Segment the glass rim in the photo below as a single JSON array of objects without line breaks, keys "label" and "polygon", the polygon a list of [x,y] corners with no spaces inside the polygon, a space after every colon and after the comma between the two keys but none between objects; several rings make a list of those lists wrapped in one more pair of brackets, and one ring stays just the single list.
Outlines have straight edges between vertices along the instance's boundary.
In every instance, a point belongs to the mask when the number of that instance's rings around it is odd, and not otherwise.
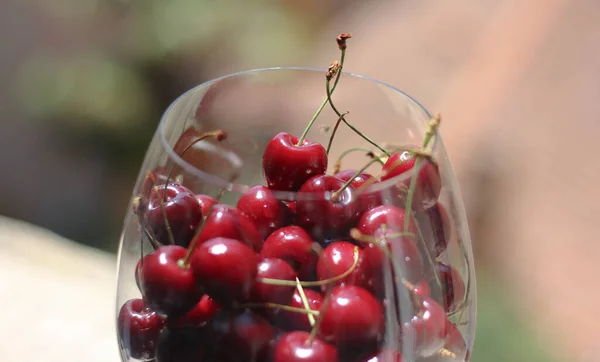
[{"label": "glass rim", "polygon": [[[256,68],[227,74],[201,83],[187,90],[170,103],[162,115],[158,127],[158,137],[169,158],[180,167],[194,176],[222,189],[242,195],[255,185],[247,185],[231,181],[201,170],[188,162],[179,155],[167,141],[164,130],[168,116],[174,106],[184,99],[191,93],[201,88],[229,78],[255,73],[274,71],[290,71],[327,72],[328,68],[291,66]],[[378,84],[396,92],[405,97],[423,111],[429,120],[432,116],[429,111],[417,100],[397,87],[377,79],[359,74],[348,72],[341,72],[344,75]],[[388,189],[412,176],[417,170],[412,170],[384,181],[379,181],[365,188],[359,194],[367,194],[382,191]],[[293,201],[306,198],[315,199],[315,195],[323,195],[328,199],[333,192],[323,192],[325,193],[271,190],[276,199]],[[439,141],[439,132],[433,138],[432,150],[436,151]]]}]

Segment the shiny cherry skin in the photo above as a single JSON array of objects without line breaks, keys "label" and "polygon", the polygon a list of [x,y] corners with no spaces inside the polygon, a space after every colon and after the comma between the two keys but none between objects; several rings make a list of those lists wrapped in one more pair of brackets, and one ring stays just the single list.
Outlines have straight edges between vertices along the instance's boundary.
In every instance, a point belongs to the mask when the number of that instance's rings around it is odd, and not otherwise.
[{"label": "shiny cherry skin", "polygon": [[[311,331],[312,328],[307,314],[288,311],[281,311],[279,320],[281,327],[287,330],[294,330]],[[310,310],[319,311],[323,303],[323,296],[319,293],[311,289],[303,288]],[[303,302],[298,290],[296,290],[289,304],[288,305],[292,307],[305,309]]]},{"label": "shiny cherry skin", "polygon": [[209,215],[211,210],[213,206],[219,203],[217,200],[207,195],[201,194],[196,194],[195,196],[197,200],[201,207],[203,215],[205,216]]},{"label": "shiny cherry skin", "polygon": [[131,357],[138,359],[146,360],[154,358],[158,337],[165,324],[165,318],[148,308],[142,299],[131,299],[121,307],[118,318],[118,326],[119,340],[122,347],[127,350]]},{"label": "shiny cherry skin", "polygon": [[151,309],[164,314],[169,315],[187,312],[190,309],[199,301],[202,295],[196,284],[192,269],[181,264],[188,250],[180,246],[172,245],[166,245],[160,247],[152,253],[145,256],[140,263],[139,278],[140,289],[145,300]]},{"label": "shiny cherry skin", "polygon": [[307,180],[316,175],[320,175],[325,173],[327,169],[328,159],[325,148],[321,145],[305,139],[301,145],[297,146],[299,138],[291,134],[282,132],[273,137],[268,143],[264,152],[262,162],[264,174],[268,187],[273,190],[288,191],[297,191]]},{"label": "shiny cherry skin", "polygon": [[284,260],[289,263],[298,272],[298,277],[302,280],[308,280],[314,277],[313,275],[318,257],[316,252],[313,247],[313,239],[304,229],[298,226],[286,226],[275,231],[265,240],[261,251],[259,255],[261,259],[270,258],[279,258]]},{"label": "shiny cherry skin", "polygon": [[220,237],[216,237],[207,241],[195,248],[190,259],[190,268],[197,283],[211,298],[221,305],[227,305],[235,301],[245,301],[249,299],[251,290],[257,273],[258,259],[257,255],[250,247],[238,240]]},{"label": "shiny cherry skin", "polygon": [[360,361],[362,362],[403,362],[405,361],[402,357],[401,353],[393,349],[388,348],[384,348]]},{"label": "shiny cherry skin", "polygon": [[156,358],[155,362],[205,362],[210,347],[207,341],[207,336],[203,329],[181,328],[165,328],[161,333],[158,340],[156,354]]},{"label": "shiny cherry skin", "polygon": [[348,285],[335,287],[332,291],[330,297],[330,302],[321,315],[322,320],[319,332],[320,337],[326,342],[331,343],[339,347],[369,345],[379,340],[383,335],[385,324],[382,305],[370,292],[363,288],[355,286]]},{"label": "shiny cherry skin", "polygon": [[293,331],[285,334],[278,340],[275,346],[274,353],[273,362],[339,362],[338,353],[335,347],[318,339],[314,339],[309,342],[310,337],[310,333],[302,331]]},{"label": "shiny cherry skin", "polygon": [[441,203],[437,202],[435,205],[428,209],[417,213],[416,216],[426,241],[427,247],[434,260],[446,251],[450,240],[452,230],[448,213],[445,207]]},{"label": "shiny cherry skin", "polygon": [[295,290],[295,286],[284,286],[260,282],[260,278],[264,278],[291,281],[295,281],[297,276],[296,272],[288,263],[281,259],[277,258],[267,258],[260,261],[257,270],[257,279],[252,291],[252,302],[266,302],[286,305],[290,302]]},{"label": "shiny cherry skin", "polygon": [[404,324],[404,335],[410,335],[414,338],[415,344],[415,349],[422,357],[427,357],[432,355],[442,348],[445,342],[447,324],[450,323],[442,306],[441,306],[432,299],[427,297],[417,298],[420,304],[417,309],[416,314],[412,319]]},{"label": "shiny cherry skin", "polygon": [[[421,158],[413,199],[412,206],[415,210],[420,210],[427,209],[435,204],[439,196],[442,185],[438,165],[433,159]],[[417,159],[414,154],[408,151],[394,153],[390,156],[382,168],[382,173],[381,180],[385,181],[412,171]],[[413,177],[412,176],[400,182],[399,186],[407,193]]]},{"label": "shiny cherry skin", "polygon": [[214,300],[207,295],[203,295],[198,303],[183,316],[174,316],[173,318],[169,318],[168,322],[169,326],[174,328],[191,327],[199,327],[204,325],[213,318],[215,314],[219,311],[220,307]]},{"label": "shiny cherry skin", "polygon": [[210,328],[212,344],[214,348],[211,361],[228,362],[242,362],[265,361],[270,351],[270,343],[275,336],[275,330],[267,320],[258,314],[251,311],[247,310],[242,312],[226,312],[218,314],[212,322]]},{"label": "shiny cherry skin", "polygon": [[[349,275],[342,279],[335,281],[335,285],[355,285],[369,288],[371,281],[370,268],[364,256],[364,251],[353,244],[349,242],[342,241],[338,241],[328,245],[321,254],[317,263],[317,279],[322,281],[336,277],[345,273],[353,267],[354,261],[354,253],[356,248],[358,252],[358,260],[353,270]],[[323,293],[329,288],[325,285],[321,287]]]},{"label": "shiny cherry skin", "polygon": [[376,178],[373,176],[365,172],[360,173],[358,176],[354,177],[358,171],[352,170],[344,170],[335,174],[335,176],[345,182],[346,182],[353,178],[353,181],[352,180],[351,186],[358,191],[358,200],[361,212],[365,212],[373,208],[382,204],[380,193],[362,191],[365,184],[369,185],[364,187],[367,187],[376,183]]},{"label": "shiny cherry skin", "polygon": [[[455,312],[462,302],[465,296],[466,290],[465,284],[459,271],[452,266],[442,262],[437,262],[435,265],[435,269],[442,285],[443,305],[447,313],[451,313]],[[429,278],[429,282],[432,288],[437,288],[437,283],[432,272]]]},{"label": "shiny cherry skin", "polygon": [[415,285],[415,290],[414,288],[413,293],[420,296],[427,297],[431,296],[431,290],[429,284],[425,281],[421,281]]},{"label": "shiny cherry skin", "polygon": [[263,238],[267,237],[274,231],[288,224],[291,218],[291,213],[285,204],[281,201],[277,199],[271,190],[264,186],[260,185],[251,188],[239,198],[237,208],[251,219],[257,227]]},{"label": "shiny cherry skin", "polygon": [[231,206],[223,204],[217,204],[212,207],[210,214],[207,217],[198,238],[197,244],[201,244],[210,239],[220,237],[238,240],[253,248],[256,252],[262,248],[263,239],[258,230],[251,220],[237,209]]},{"label": "shiny cherry skin", "polygon": [[[169,184],[166,188],[166,200],[164,199],[165,191],[165,186],[161,185],[152,189],[148,198],[148,203],[145,217],[152,234],[160,244],[166,245],[171,243],[168,231],[169,226],[175,243],[180,246],[187,247],[196,231],[203,216],[201,207],[194,195],[190,190],[181,185],[175,184]],[[164,208],[164,214],[161,206],[162,201]]]},{"label": "shiny cherry skin", "polygon": [[328,195],[341,189],[345,182],[331,175],[319,175],[310,179],[302,185],[298,192],[306,194],[306,197],[301,198],[297,201],[296,210],[296,221],[307,230],[316,238],[320,240],[345,235],[359,216],[360,209],[352,186],[349,186],[340,193],[338,199],[334,200]]},{"label": "shiny cherry skin", "polygon": [[[406,217],[406,213],[404,209],[391,205],[380,205],[363,214],[355,226],[361,231],[361,233],[373,236],[378,231],[385,231],[390,234],[401,232],[405,232],[404,227]],[[415,234],[417,233],[417,229],[413,219],[411,218],[408,229],[406,231]]]}]

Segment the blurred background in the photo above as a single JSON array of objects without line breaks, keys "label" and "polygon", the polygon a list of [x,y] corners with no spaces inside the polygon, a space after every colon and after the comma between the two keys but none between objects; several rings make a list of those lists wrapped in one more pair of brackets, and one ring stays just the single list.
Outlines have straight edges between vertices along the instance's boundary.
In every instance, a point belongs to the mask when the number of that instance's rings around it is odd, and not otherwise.
[{"label": "blurred background", "polygon": [[143,157],[163,110],[182,92],[213,77],[250,68],[290,65],[325,67],[339,55],[332,41],[339,32],[353,32],[346,70],[384,80],[408,92],[430,109],[443,115],[442,133],[466,203],[475,251],[479,293],[478,330],[473,358],[474,362],[600,361],[600,323],[597,314],[600,238],[597,234],[600,190],[600,145],[595,139],[600,129],[600,2],[592,0],[496,0],[437,2],[358,0],[7,0],[0,2],[0,112],[0,214],[5,216],[0,223],[0,315],[10,328],[0,330],[0,355],[3,361],[28,361],[43,352],[47,361],[81,360],[84,352],[86,361],[118,361],[113,331],[115,255],[126,207]]}]

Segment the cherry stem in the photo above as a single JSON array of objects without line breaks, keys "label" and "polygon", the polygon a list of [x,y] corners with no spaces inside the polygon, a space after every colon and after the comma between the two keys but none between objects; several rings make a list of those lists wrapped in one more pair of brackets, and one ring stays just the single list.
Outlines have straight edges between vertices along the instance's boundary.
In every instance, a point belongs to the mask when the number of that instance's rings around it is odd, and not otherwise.
[{"label": "cherry stem", "polygon": [[[301,298],[303,305],[304,309],[307,311],[312,311],[309,304],[308,300],[301,284],[300,285],[300,281],[296,276],[296,279],[297,289]],[[314,327],[315,323],[315,318],[310,312],[307,316],[309,320],[311,327]]]},{"label": "cherry stem", "polygon": [[355,247],[353,254],[353,263],[350,268],[343,273],[337,276],[327,279],[319,281],[293,281],[277,279],[267,278],[258,278],[258,282],[271,285],[288,286],[295,286],[300,285],[304,287],[310,287],[328,285],[337,281],[343,279],[352,273],[356,267],[358,263],[359,259],[359,247]]},{"label": "cherry stem", "polygon": [[[324,108],[328,104],[329,94],[323,101],[309,122],[298,141],[296,146],[300,146],[304,141],[308,133]],[[346,48],[341,49],[341,56],[339,66],[339,70],[336,75],[336,78],[332,87],[331,92],[333,92],[337,86],[341,75],[341,71],[343,67],[344,62],[346,53]]]},{"label": "cherry stem", "polygon": [[[163,197],[160,196],[160,188],[156,185],[155,178],[153,174],[149,172],[147,175],[147,177],[150,181],[157,195],[159,203],[167,231],[170,243],[171,244],[175,244],[175,242],[169,222],[167,216],[166,211],[163,200]],[[165,197],[167,193],[166,185],[164,191]]]},{"label": "cherry stem", "polygon": [[[199,142],[208,138],[213,137],[218,141],[222,141],[223,139],[227,138],[227,133],[221,130],[213,130],[215,131],[207,132],[202,134],[195,140],[188,145],[178,156],[183,157],[186,152],[194,145]],[[167,187],[174,171],[175,165],[173,165],[170,170],[165,183],[165,190],[164,201],[168,200],[167,199],[167,192],[166,194]]]},{"label": "cherry stem", "polygon": [[377,158],[382,165],[385,163],[381,160],[381,157],[376,156],[371,150],[363,147],[354,147],[356,148],[351,148],[343,152],[338,158],[334,166],[334,169],[332,173],[334,174],[338,173],[341,169],[341,164],[344,157],[353,152],[361,151],[365,151],[366,155],[372,158]]},{"label": "cherry stem", "polygon": [[360,169],[347,181],[336,191],[332,193],[331,198],[332,201],[336,201],[339,199],[340,195],[347,187],[351,185],[355,178],[360,176],[365,170],[373,164],[379,162],[378,156],[367,163]]},{"label": "cherry stem", "polygon": [[341,115],[336,122],[329,139],[326,151],[327,155],[329,155],[333,141],[333,140],[341,122],[344,116],[350,113],[351,112],[347,111]]},{"label": "cherry stem", "polygon": [[435,280],[436,283],[440,291],[441,290],[442,286],[442,285],[441,281],[437,272],[435,272],[435,264],[431,254],[424,241],[425,239],[421,231],[421,229],[419,223],[416,218],[413,218],[413,222],[414,222],[416,227],[419,234],[419,240],[422,248],[426,256],[430,269],[434,271],[433,273]]},{"label": "cherry stem", "polygon": [[241,304],[240,307],[245,308],[255,308],[259,307],[261,308],[280,309],[292,312],[306,314],[310,317],[314,315],[319,315],[319,311],[309,310],[302,308],[293,307],[285,305],[267,302],[268,303],[253,303]]},{"label": "cherry stem", "polygon": [[[138,196],[133,199],[133,206],[134,214],[138,216],[138,222],[144,234],[148,239],[150,243],[155,250],[160,247],[160,245],[153,236],[148,229],[147,221],[143,215],[144,210],[142,210],[142,201],[143,199],[147,200],[147,197],[143,196]],[[147,207],[147,203],[145,200],[144,207]],[[153,190],[150,188],[149,193]],[[143,235],[142,237],[142,244],[143,242]]]}]

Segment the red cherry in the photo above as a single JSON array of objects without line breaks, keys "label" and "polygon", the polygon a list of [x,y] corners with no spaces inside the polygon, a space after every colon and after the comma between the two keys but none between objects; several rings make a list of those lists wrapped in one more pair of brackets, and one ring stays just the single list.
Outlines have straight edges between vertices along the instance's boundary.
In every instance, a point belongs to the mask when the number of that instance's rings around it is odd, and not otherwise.
[{"label": "red cherry", "polygon": [[[413,196],[412,207],[416,210],[426,209],[432,206],[438,199],[442,187],[438,166],[436,162],[430,159],[425,158],[421,158],[416,186]],[[390,156],[382,168],[382,173],[381,180],[384,181],[401,175],[412,170],[415,164],[416,159],[413,153],[407,151],[395,153]],[[411,184],[412,176],[404,180],[400,183],[401,189],[407,192]]]},{"label": "red cherry", "polygon": [[[165,191],[165,186],[163,185],[153,188],[148,199],[148,203],[145,215],[148,225],[154,237],[163,245],[171,243],[167,227],[167,221],[176,245],[187,247],[198,227],[203,215],[200,205],[192,192],[183,186],[176,184],[168,184],[166,191],[166,200],[164,199]],[[161,205],[162,201],[164,208],[164,214]]]},{"label": "red cherry", "polygon": [[289,201],[285,202],[284,200],[284,203],[287,207],[291,214],[291,215],[295,215],[296,213],[296,201]]},{"label": "red cherry", "polygon": [[[354,253],[356,246],[349,242],[339,241],[330,244],[324,249],[319,258],[317,265],[317,280],[326,280],[343,274],[352,268],[354,261]],[[335,285],[355,285],[365,287],[369,287],[370,281],[370,268],[365,259],[363,250],[358,248],[358,261],[354,269],[349,275],[342,279],[335,282]],[[322,291],[327,290],[328,286],[322,286]]]},{"label": "red cherry", "polygon": [[[366,211],[382,204],[380,193],[368,192],[361,193],[358,197],[361,213]],[[366,183],[370,185],[376,184],[375,177],[367,173],[364,172],[353,178],[351,185],[355,190],[360,190],[362,191],[361,187]],[[358,171],[350,170],[344,170],[335,174],[335,176],[345,182],[349,181],[356,173]]]},{"label": "red cherry", "polygon": [[466,343],[461,333],[456,326],[452,323],[447,323],[446,328],[445,341],[444,348],[449,351],[456,355],[456,360],[463,361],[469,361],[470,357],[470,352],[467,348]]},{"label": "red cherry", "polygon": [[207,295],[203,295],[199,302],[183,316],[174,317],[174,321],[169,321],[171,327],[199,327],[205,324],[213,318],[220,308],[220,306],[211,298]]},{"label": "red cherry", "polygon": [[211,209],[214,205],[219,204],[217,200],[207,195],[201,194],[200,194],[195,195],[195,196],[199,203],[201,207],[203,215],[209,215]]},{"label": "red cherry", "polygon": [[156,166],[150,173],[151,176],[147,175],[142,184],[140,191],[140,195],[147,198],[150,194],[154,186],[166,183],[167,182],[167,178],[169,174],[170,169],[165,166]]},{"label": "red cherry", "polygon": [[427,210],[417,213],[416,217],[426,240],[428,249],[434,260],[446,251],[451,235],[451,226],[448,213],[443,205],[438,202],[433,206]]},{"label": "red cherry", "polygon": [[[282,327],[288,330],[296,330],[311,331],[312,328],[307,314],[288,311],[281,311],[281,319],[280,317]],[[314,311],[319,311],[323,303],[323,298],[321,294],[313,290],[304,288],[303,290],[310,309]],[[289,304],[287,305],[296,308],[306,309],[298,290],[296,290]]]},{"label": "red cherry", "polygon": [[415,285],[415,289],[412,291],[417,295],[419,295],[425,297],[429,297],[431,294],[431,290],[428,283],[426,281],[422,281]]},{"label": "red cherry", "polygon": [[335,347],[318,339],[314,339],[309,342],[310,334],[303,331],[295,331],[284,334],[278,341],[275,346],[273,362],[338,362],[338,354]]},{"label": "red cherry", "polygon": [[[385,231],[388,233],[392,234],[404,231],[404,227],[406,215],[405,210],[392,205],[383,205],[376,207],[363,214],[357,224],[357,228],[364,234],[374,236],[377,231]],[[412,218],[411,218],[407,232],[415,234],[417,233],[417,228]]]},{"label": "red cherry", "polygon": [[212,343],[215,349],[211,360],[222,362],[238,362],[265,361],[268,356],[270,348],[270,343],[275,335],[275,330],[267,320],[252,311],[247,310],[233,315],[230,313],[224,313],[215,317],[211,325]]},{"label": "red cherry", "polygon": [[220,304],[227,304],[233,301],[248,300],[256,276],[258,261],[257,256],[253,250],[245,244],[237,240],[219,237],[209,240],[196,247],[192,254],[190,265],[197,283],[201,286],[208,295]]},{"label": "red cherry", "polygon": [[258,264],[257,281],[254,285],[252,293],[252,300],[258,302],[267,302],[285,305],[289,303],[294,293],[295,287],[270,284],[258,281],[258,279],[263,278],[291,281],[295,281],[297,275],[293,268],[288,263],[281,259],[275,258],[265,258]]},{"label": "red cherry", "polygon": [[204,329],[192,329],[188,328],[182,329],[175,329],[165,328],[161,333],[158,340],[155,362],[203,362],[207,356],[209,349],[208,339]]},{"label": "red cherry", "polygon": [[249,218],[237,209],[231,206],[223,204],[215,204],[206,219],[198,238],[197,245],[201,244],[210,239],[219,237],[239,240],[252,247],[255,251],[259,251],[262,245],[263,239],[258,230]]},{"label": "red cherry", "polygon": [[[461,304],[465,296],[466,290],[465,284],[459,271],[452,266],[442,262],[435,263],[435,269],[441,283],[443,298],[443,305],[447,313],[455,312],[457,307]],[[429,276],[429,283],[435,288],[437,284],[433,275]]]},{"label": "red cherry", "polygon": [[311,142],[305,139],[300,146],[296,146],[300,138],[290,134],[282,132],[273,137],[266,146],[263,156],[263,169],[268,187],[273,190],[290,191],[296,191],[310,178],[316,175],[320,175],[325,173],[327,169],[327,154],[325,148],[321,145],[317,143]]},{"label": "red cherry", "polygon": [[395,350],[387,348],[385,348],[360,361],[367,362],[404,362],[401,353]]},{"label": "red cherry", "polygon": [[244,194],[240,198],[237,204],[237,208],[251,219],[257,227],[264,239],[274,231],[286,225],[290,219],[290,215],[289,210],[283,202],[277,199],[271,191],[264,186],[259,185],[251,188]]},{"label": "red cherry", "polygon": [[142,299],[131,299],[121,307],[118,318],[118,326],[119,340],[122,348],[126,349],[133,358],[137,359],[146,360],[154,358],[157,341],[161,330],[165,323],[165,319],[147,307]]},{"label": "red cherry", "polygon": [[379,302],[373,295],[363,288],[355,286],[338,286],[333,289],[330,296],[330,302],[320,316],[322,319],[319,333],[323,340],[339,346],[350,346],[354,347],[362,345],[369,345],[379,340],[382,336],[385,325],[382,305]]},{"label": "red cherry", "polygon": [[427,357],[432,355],[442,348],[445,342],[445,337],[447,326],[450,323],[447,318],[444,309],[432,299],[427,297],[421,297],[419,307],[418,305],[417,313],[409,322],[405,323],[404,334],[413,337],[415,342],[415,350],[422,356]]},{"label": "red cherry", "polygon": [[318,256],[313,248],[313,241],[311,237],[305,230],[298,226],[286,226],[275,231],[264,242],[260,255],[260,259],[269,258],[279,258],[288,262],[298,272],[298,277],[302,280],[309,280],[313,275]]},{"label": "red cherry", "polygon": [[297,222],[311,233],[316,239],[324,239],[345,235],[353,222],[355,222],[359,214],[359,205],[353,194],[353,189],[350,185],[340,193],[338,199],[334,200],[333,197],[329,197],[328,193],[336,192],[344,186],[344,181],[330,175],[319,175],[310,179],[299,189],[298,193],[306,193],[297,202],[296,208]]},{"label": "red cherry", "polygon": [[182,265],[182,262],[188,250],[180,246],[172,245],[165,245],[144,257],[140,263],[139,278],[140,288],[145,300],[151,309],[168,315],[186,312],[194,306],[201,299],[201,293],[197,286],[191,269]]}]

